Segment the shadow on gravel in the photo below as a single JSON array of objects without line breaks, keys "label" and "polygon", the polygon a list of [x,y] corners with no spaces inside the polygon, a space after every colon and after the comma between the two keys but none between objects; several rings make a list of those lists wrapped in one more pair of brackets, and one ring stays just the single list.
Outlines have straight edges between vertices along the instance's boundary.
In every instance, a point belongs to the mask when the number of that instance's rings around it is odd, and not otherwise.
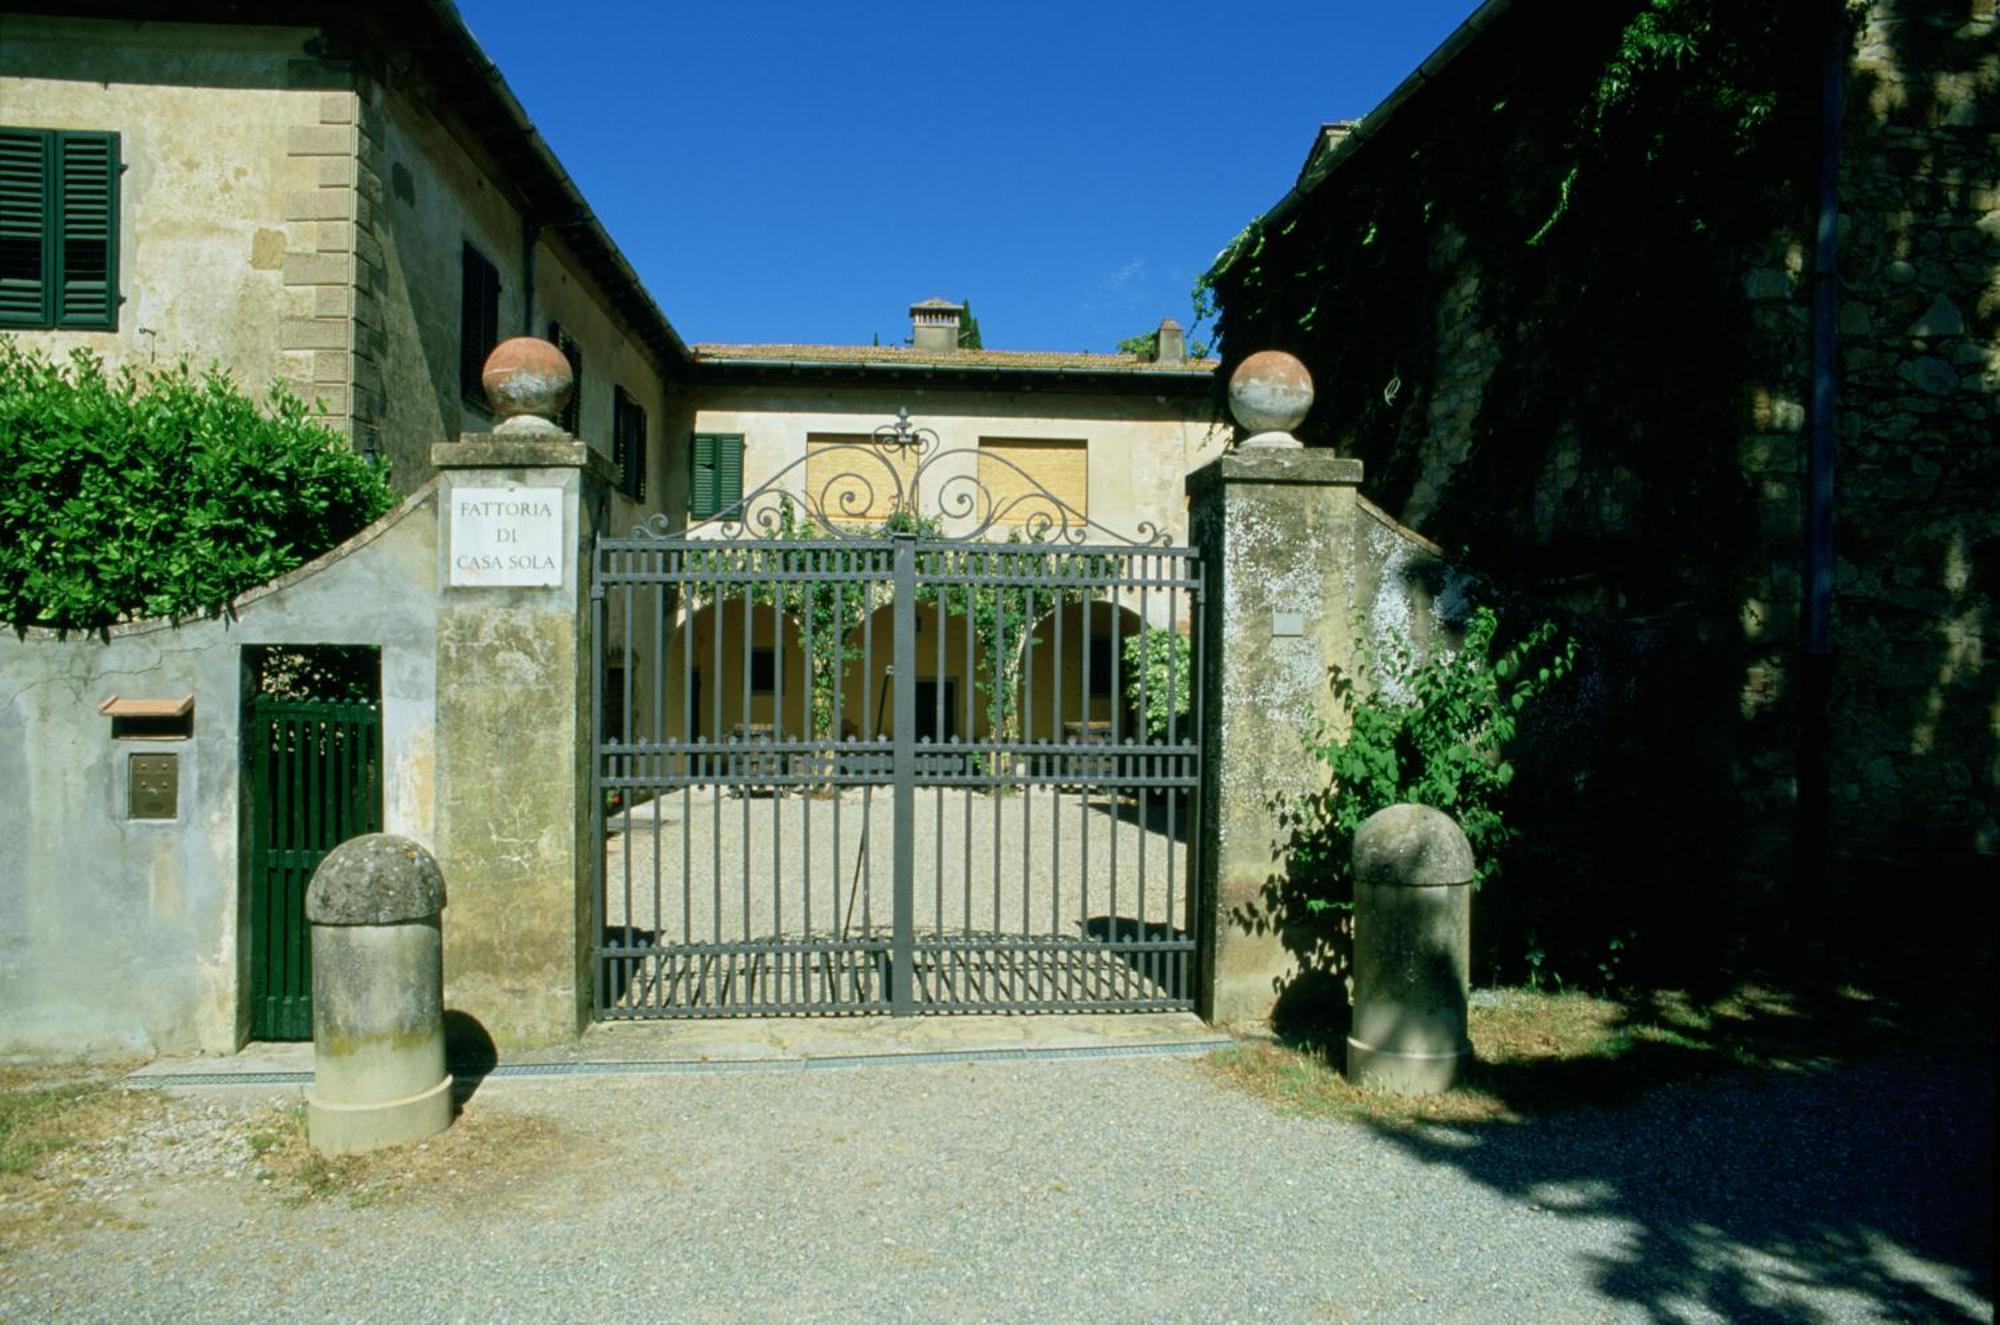
[{"label": "shadow on gravel", "polygon": [[460,1010],[447,1010],[444,1015],[447,1066],[453,1077],[453,1094],[461,1109],[471,1099],[498,1062],[497,1047],[490,1033],[476,1017]]},{"label": "shadow on gravel", "polygon": [[[1369,1122],[1386,1140],[1549,1214],[1553,1243],[1557,1221],[1618,1221],[1630,1230],[1623,1252],[1594,1266],[1597,1290],[1663,1321],[1705,1311],[1731,1321],[1801,1322],[1853,1317],[1961,1322],[1992,1321],[1994,1045],[1991,1022],[1961,1015],[1918,1032],[1880,1023],[1844,1047],[1867,1055],[1846,1063],[1810,1056],[1782,1065],[1717,1075],[1696,1060],[1714,1045],[1650,1043],[1607,1057],[1481,1063],[1474,1086],[1504,1100],[1522,1122],[1473,1124]],[[1799,1028],[1758,1026],[1755,1020],[1716,1036],[1744,1061],[1756,1061],[1758,1037]],[[1581,1107],[1551,1107],[1559,1099],[1592,1101]]]}]

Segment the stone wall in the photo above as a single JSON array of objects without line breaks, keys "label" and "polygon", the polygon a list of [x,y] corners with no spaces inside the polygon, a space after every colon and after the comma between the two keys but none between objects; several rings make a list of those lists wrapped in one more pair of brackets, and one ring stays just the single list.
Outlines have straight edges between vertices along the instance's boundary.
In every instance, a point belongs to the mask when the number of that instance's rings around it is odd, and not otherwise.
[{"label": "stone wall", "polygon": [[2000,690],[1989,648],[2000,573],[2000,276],[2000,30],[1991,0],[1966,5],[1877,4],[1870,9],[1852,67],[1843,155],[1839,365],[1840,395],[1832,771],[1835,842],[1864,871],[1895,861],[1951,871],[1983,868],[1988,888],[2000,844]]},{"label": "stone wall", "polygon": [[221,29],[168,23],[119,23],[9,12],[0,55],[0,114],[8,125],[119,133],[121,162],[118,273],[122,299],[114,331],[23,331],[10,333],[58,358],[79,347],[101,356],[114,368],[220,363],[254,396],[281,377],[312,383],[311,350],[301,345],[297,362],[279,345],[300,339],[289,318],[287,290],[303,291],[291,303],[301,317],[316,317],[316,287],[346,282],[345,258],[318,259],[319,222],[290,220],[290,194],[314,187],[322,158],[293,155],[323,130],[329,72],[301,54],[311,29],[271,27]]},{"label": "stone wall", "polygon": [[[1565,744],[1530,765],[1549,781],[1536,871],[1576,903],[1545,908],[1578,919],[1577,946],[1603,945],[1623,925],[1677,911],[1683,931],[1727,950],[1736,937],[1776,932],[1788,901],[1824,911],[1821,848],[1859,906],[1886,868],[1989,875],[1996,838],[1996,684],[1984,666],[2000,543],[1993,405],[2000,361],[2000,218],[1995,212],[2000,136],[2000,58],[1991,1],[1875,0],[1850,54],[1841,163],[1834,632],[1824,735],[1830,803],[1825,823],[1809,822],[1818,705],[1803,631],[1818,64],[1802,57],[1785,66],[1761,175],[1709,196],[1730,174],[1683,160],[1633,171],[1618,197],[1567,196],[1575,106],[1586,103],[1621,20],[1608,11],[1577,24],[1546,6],[1510,10],[1278,221],[1252,233],[1219,284],[1227,361],[1273,345],[1300,353],[1321,383],[1321,402],[1300,434],[1368,461],[1367,496],[1585,638],[1587,688],[1559,718]],[[1623,249],[1671,259],[1654,270],[1621,256]]]}]

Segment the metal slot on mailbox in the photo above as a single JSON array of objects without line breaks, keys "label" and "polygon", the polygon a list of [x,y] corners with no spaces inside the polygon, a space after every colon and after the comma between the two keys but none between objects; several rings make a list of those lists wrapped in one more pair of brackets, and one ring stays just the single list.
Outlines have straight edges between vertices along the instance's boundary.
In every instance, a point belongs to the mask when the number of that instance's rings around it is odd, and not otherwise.
[{"label": "metal slot on mailbox", "polygon": [[178,755],[170,753],[134,753],[129,756],[128,781],[128,819],[172,820],[178,818]]}]

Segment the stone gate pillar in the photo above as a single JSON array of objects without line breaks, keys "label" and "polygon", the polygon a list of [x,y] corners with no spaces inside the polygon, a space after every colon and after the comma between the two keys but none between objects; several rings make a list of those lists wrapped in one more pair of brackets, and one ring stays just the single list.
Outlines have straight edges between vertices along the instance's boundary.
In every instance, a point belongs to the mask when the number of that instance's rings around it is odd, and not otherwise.
[{"label": "stone gate pillar", "polygon": [[441,606],[437,630],[436,854],[454,889],[443,955],[446,1005],[475,1017],[503,1049],[567,1041],[577,1035],[590,1014],[591,821],[590,556],[610,477],[606,460],[552,422],[572,387],[566,357],[548,343],[522,337],[499,345],[487,362],[483,380],[500,422],[491,434],[469,434],[431,450],[439,476]]},{"label": "stone gate pillar", "polygon": [[1311,384],[1302,365],[1287,355],[1264,352],[1244,361],[1230,382],[1231,412],[1254,436],[1188,477],[1191,531],[1207,574],[1203,629],[1204,750],[1195,924],[1200,958],[1196,995],[1200,1015],[1221,1026],[1269,1019],[1281,988],[1300,971],[1292,949],[1302,934],[1284,910],[1285,834],[1276,802],[1322,786],[1321,768],[1305,754],[1303,737],[1318,720],[1335,720],[1329,669],[1352,667],[1355,573],[1363,554],[1355,504],[1364,466],[1326,449],[1304,449],[1290,434],[1311,405]]}]

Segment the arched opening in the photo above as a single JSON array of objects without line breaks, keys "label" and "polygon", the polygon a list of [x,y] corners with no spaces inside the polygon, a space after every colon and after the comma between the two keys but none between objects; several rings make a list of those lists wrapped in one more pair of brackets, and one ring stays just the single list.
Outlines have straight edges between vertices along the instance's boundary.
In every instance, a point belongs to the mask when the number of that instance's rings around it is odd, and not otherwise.
[{"label": "arched opening", "polygon": [[806,734],[809,685],[799,622],[768,604],[747,604],[738,600],[700,607],[675,630],[666,647],[661,675],[626,678],[635,704],[649,707],[654,693],[663,707],[656,722],[640,724],[640,732],[658,731],[665,740],[796,739]]},{"label": "arched opening", "polygon": [[1142,635],[1143,621],[1137,612],[1111,601],[1068,602],[1043,616],[1032,628],[1027,655],[1021,667],[1020,691],[1024,730],[1029,740],[1086,743],[1123,742],[1144,739],[1138,719],[1139,679],[1128,662],[1126,644]]},{"label": "arched opening", "polygon": [[[963,612],[947,609],[942,594],[928,603],[920,602],[914,610],[915,693],[916,741],[939,743],[984,739],[988,729],[985,681],[970,664],[979,651]],[[894,697],[888,684],[896,640],[894,604],[884,604],[847,634],[849,660],[844,671],[838,738],[865,740],[894,738]]]}]

